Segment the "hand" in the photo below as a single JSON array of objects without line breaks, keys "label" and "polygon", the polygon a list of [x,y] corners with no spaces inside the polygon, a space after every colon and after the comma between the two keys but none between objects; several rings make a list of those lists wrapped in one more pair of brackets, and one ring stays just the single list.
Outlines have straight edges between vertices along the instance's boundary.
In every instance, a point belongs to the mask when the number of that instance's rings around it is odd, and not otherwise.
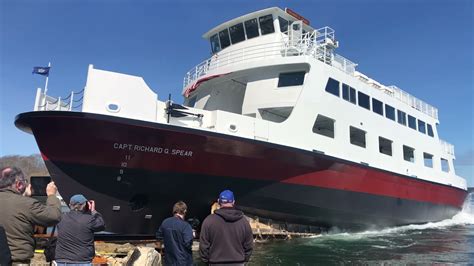
[{"label": "hand", "polygon": [[56,194],[58,190],[54,182],[50,182],[47,186],[46,188],[46,192],[47,196],[49,196],[56,195]]},{"label": "hand", "polygon": [[31,187],[31,183],[30,185],[29,183],[25,190],[23,194],[23,196],[31,197],[32,193]]},{"label": "hand", "polygon": [[93,200],[89,200],[87,203],[90,211],[93,212],[97,211],[95,209],[95,201]]}]

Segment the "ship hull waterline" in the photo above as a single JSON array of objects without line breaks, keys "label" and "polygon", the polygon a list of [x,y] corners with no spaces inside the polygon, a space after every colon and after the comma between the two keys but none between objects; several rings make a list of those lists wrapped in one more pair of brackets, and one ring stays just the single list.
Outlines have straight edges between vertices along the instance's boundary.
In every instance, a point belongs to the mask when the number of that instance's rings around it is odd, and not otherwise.
[{"label": "ship hull waterline", "polygon": [[15,122],[17,127],[34,135],[47,167],[61,194],[66,200],[73,194],[82,193],[96,202],[107,223],[107,231],[123,234],[153,234],[163,219],[170,215],[173,203],[183,199],[189,206],[188,218],[195,217],[201,220],[210,212],[210,207],[222,189],[232,189],[236,195],[238,206],[249,214],[277,221],[327,227],[336,226],[342,228],[359,229],[431,222],[450,218],[461,210],[467,191],[450,186],[434,183],[331,157],[323,154],[255,140],[170,125],[89,113],[52,111],[48,112],[31,112],[18,115]]}]

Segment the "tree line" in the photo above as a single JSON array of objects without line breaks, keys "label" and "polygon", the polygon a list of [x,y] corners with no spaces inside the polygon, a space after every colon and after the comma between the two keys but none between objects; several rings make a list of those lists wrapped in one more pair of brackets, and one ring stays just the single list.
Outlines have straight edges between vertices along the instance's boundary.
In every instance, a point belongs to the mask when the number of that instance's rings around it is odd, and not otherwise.
[{"label": "tree line", "polygon": [[17,167],[21,169],[26,177],[35,176],[45,176],[49,175],[48,171],[40,154],[34,154],[27,156],[15,155],[11,155],[0,157],[0,169],[4,167]]}]

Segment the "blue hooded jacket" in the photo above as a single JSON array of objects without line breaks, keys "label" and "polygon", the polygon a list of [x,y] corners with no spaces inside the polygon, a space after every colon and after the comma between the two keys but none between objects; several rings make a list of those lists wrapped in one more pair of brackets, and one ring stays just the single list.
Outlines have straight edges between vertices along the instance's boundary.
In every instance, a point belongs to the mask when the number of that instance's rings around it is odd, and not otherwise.
[{"label": "blue hooded jacket", "polygon": [[192,256],[192,250],[193,234],[191,225],[185,221],[178,217],[174,216],[164,220],[156,233],[157,239],[162,239],[165,247],[164,265],[193,265]]}]

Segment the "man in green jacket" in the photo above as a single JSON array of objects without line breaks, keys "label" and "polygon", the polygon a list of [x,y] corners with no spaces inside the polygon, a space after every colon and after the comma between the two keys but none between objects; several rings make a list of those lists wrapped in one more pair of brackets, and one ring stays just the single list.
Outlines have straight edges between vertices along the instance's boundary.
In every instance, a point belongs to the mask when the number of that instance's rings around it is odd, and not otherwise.
[{"label": "man in green jacket", "polygon": [[34,231],[34,225],[50,226],[59,222],[61,216],[60,205],[60,201],[56,196],[57,188],[53,182],[49,183],[46,188],[47,200],[45,205],[32,198],[23,195],[28,186],[28,182],[21,170],[15,167],[7,167],[0,170],[0,224],[5,230],[12,257],[12,263],[29,263],[34,254],[35,242],[33,237]]}]

